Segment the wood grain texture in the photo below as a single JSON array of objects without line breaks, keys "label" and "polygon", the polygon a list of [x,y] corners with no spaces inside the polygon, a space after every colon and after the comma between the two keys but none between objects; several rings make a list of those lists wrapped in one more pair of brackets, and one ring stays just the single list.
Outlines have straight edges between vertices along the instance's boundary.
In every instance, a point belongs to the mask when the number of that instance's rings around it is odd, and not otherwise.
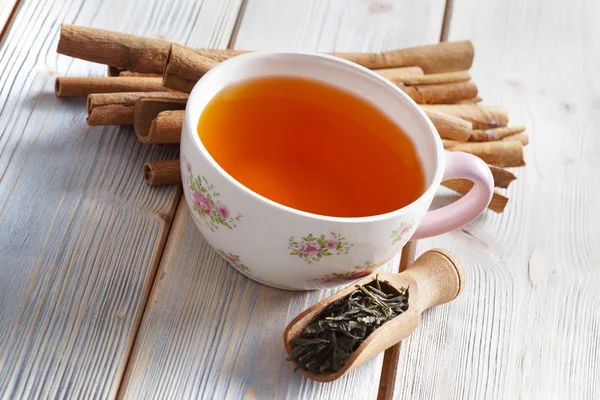
[{"label": "wood grain texture", "polygon": [[600,397],[599,335],[600,319],[600,248],[597,244],[600,240],[600,190],[598,154],[600,149],[600,79],[597,72],[600,67],[600,29],[596,16],[600,14],[600,3],[588,0],[570,4],[537,0],[478,1],[460,0],[455,2],[450,23],[448,40],[472,39],[475,45],[476,57],[472,73],[486,104],[506,106],[513,124],[526,126],[532,142],[525,150],[527,167],[513,170],[519,179],[506,191],[511,200],[503,214],[486,213],[472,224],[450,234],[419,242],[419,252],[432,247],[448,248],[461,258],[467,271],[467,284],[463,295],[454,302],[425,314],[420,329],[403,343],[396,398],[482,399],[596,399]]},{"label": "wood grain texture", "polygon": [[39,398],[109,398],[116,394],[164,245],[180,192],[178,187],[150,188],[143,182],[142,165],[146,160],[172,158],[177,155],[172,149],[144,146],[134,137],[132,128],[88,128],[85,123],[85,99],[57,100],[52,92],[56,75],[84,76],[105,74],[105,67],[55,55],[60,21],[167,37],[193,45],[226,46],[241,2],[220,0],[160,2],[155,0],[130,2],[85,0],[23,2],[0,50],[0,397],[10,399]]},{"label": "wood grain texture", "polygon": [[[383,355],[331,384],[315,383],[297,374],[285,359],[282,337],[285,326],[300,312],[328,295],[331,291],[301,293],[283,291],[256,284],[233,270],[203,240],[192,221],[183,199],[177,213],[130,362],[120,396],[124,398],[236,398],[255,396],[259,398],[377,398]],[[235,43],[235,48],[337,51],[360,51],[379,50],[436,42],[439,38],[445,2],[396,1],[390,3],[355,1],[307,1],[249,0]]]},{"label": "wood grain texture", "polygon": [[[341,393],[375,398],[377,391],[382,355],[367,365],[330,385],[316,383],[300,376],[287,361],[282,337],[285,326],[299,313],[319,300],[335,292],[331,290],[304,292],[285,291],[264,286],[248,279],[231,268],[204,240],[191,219],[186,203],[181,201],[158,274],[138,336],[121,395],[125,398],[163,399],[198,398],[240,398],[253,386],[257,398],[334,398]],[[398,257],[393,261],[397,265]]]},{"label": "wood grain texture", "polygon": [[312,0],[299,2],[286,0],[248,0],[243,20],[238,32],[235,48],[240,49],[320,51],[357,52],[379,51],[418,45],[438,43],[440,35],[445,3],[443,0],[436,0],[425,2],[414,0],[373,1],[351,0]]},{"label": "wood grain texture", "polygon": [[13,18],[17,10],[20,0],[3,0],[0,4],[0,41],[4,36],[4,35],[8,29],[12,18]]}]

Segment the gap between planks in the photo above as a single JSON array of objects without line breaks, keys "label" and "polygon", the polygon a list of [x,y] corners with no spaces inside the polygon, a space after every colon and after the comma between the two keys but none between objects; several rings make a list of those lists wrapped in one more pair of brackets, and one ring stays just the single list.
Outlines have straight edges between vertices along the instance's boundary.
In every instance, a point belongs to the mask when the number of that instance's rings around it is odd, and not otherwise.
[{"label": "gap between planks", "polygon": [[[2,45],[5,37],[11,26],[15,16],[16,15],[21,3],[21,0],[14,0],[14,5],[13,3],[12,8],[8,13],[4,14],[4,11],[0,9],[1,14],[0,15],[0,24],[3,24],[0,30],[0,46]],[[3,16],[7,14],[6,20],[2,21]],[[5,5],[1,8],[8,7],[8,5]]]},{"label": "gap between planks", "polygon": [[138,343],[138,336],[142,322],[148,308],[151,303],[150,299],[154,296],[156,284],[156,280],[160,267],[166,246],[170,239],[170,235],[179,210],[179,205],[183,198],[183,191],[181,186],[178,190],[178,194],[174,196],[168,215],[161,214],[160,216],[166,223],[166,227],[160,240],[160,244],[156,250],[155,256],[152,261],[151,271],[152,279],[148,281],[148,286],[144,289],[145,293],[143,297],[144,308],[144,312],[140,313],[132,325],[133,330],[131,343],[127,351],[127,358],[122,368],[118,373],[120,377],[117,393],[117,398],[122,398],[122,390],[129,377],[129,365],[132,358],[133,351]]},{"label": "gap between planks", "polygon": [[227,49],[233,49],[238,36],[238,33],[244,17],[247,5],[249,0],[242,0],[234,26],[228,44]]},{"label": "gap between planks", "polygon": [[440,34],[440,42],[447,41],[449,31],[450,27],[450,23],[452,18],[452,11],[454,3],[453,4],[454,0],[446,0],[443,19]]}]

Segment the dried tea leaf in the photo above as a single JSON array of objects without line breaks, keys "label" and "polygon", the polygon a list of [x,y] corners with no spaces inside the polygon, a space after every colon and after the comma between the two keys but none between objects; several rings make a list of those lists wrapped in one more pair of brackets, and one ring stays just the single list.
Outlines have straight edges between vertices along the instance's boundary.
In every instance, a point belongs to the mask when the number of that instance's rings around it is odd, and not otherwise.
[{"label": "dried tea leaf", "polygon": [[368,336],[380,326],[408,309],[408,288],[398,290],[377,279],[364,286],[359,286],[344,298],[338,300],[327,307],[307,325],[300,336],[292,340],[292,349],[289,359],[297,363],[297,367],[318,374],[335,372],[340,370],[353,353]]}]

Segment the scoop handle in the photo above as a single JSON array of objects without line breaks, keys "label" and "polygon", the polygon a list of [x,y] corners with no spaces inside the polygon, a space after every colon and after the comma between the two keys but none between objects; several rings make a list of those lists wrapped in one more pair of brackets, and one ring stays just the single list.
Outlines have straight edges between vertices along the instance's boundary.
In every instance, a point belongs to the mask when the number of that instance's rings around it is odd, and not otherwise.
[{"label": "scoop handle", "polygon": [[425,310],[429,308],[449,302],[458,296],[462,290],[464,285],[464,270],[462,265],[456,256],[447,250],[439,249],[433,249],[424,253],[411,264],[407,269],[405,273],[415,280],[418,286],[418,293],[421,310]]}]

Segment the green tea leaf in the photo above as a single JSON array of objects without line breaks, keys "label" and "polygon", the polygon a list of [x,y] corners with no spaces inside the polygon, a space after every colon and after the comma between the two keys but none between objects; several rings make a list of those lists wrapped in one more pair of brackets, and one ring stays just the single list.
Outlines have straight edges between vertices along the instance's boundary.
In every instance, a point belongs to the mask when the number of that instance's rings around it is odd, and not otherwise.
[{"label": "green tea leaf", "polygon": [[[328,306],[305,327],[300,336],[292,340],[292,349],[289,359],[297,363],[297,367],[318,374],[335,372],[342,368],[344,364],[365,339],[381,325],[408,309],[408,289],[397,290],[385,282],[381,282],[377,278],[365,286],[358,286],[349,295],[332,303]],[[322,256],[318,253],[317,258]],[[309,255],[300,255],[305,257]]]}]

